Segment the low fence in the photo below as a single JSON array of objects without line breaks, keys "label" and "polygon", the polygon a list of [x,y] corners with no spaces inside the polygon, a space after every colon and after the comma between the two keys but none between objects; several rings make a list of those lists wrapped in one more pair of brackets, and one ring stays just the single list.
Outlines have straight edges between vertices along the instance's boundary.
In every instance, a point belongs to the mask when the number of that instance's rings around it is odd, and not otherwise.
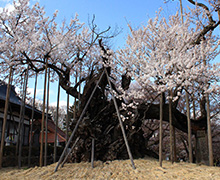
[{"label": "low fence", "polygon": [[[3,152],[3,157],[2,166],[5,167],[11,167],[18,166],[18,155],[16,155],[16,146],[5,146]],[[32,147],[31,160],[31,167],[38,166],[39,166],[40,148],[41,147]],[[21,163],[22,166],[28,166],[28,161],[29,147],[27,146],[22,148]],[[50,164],[52,164],[54,162],[53,157],[54,147],[52,146],[48,146],[47,159],[47,165]],[[58,160],[62,153],[64,148],[62,147],[57,147],[57,157],[56,159]]]}]

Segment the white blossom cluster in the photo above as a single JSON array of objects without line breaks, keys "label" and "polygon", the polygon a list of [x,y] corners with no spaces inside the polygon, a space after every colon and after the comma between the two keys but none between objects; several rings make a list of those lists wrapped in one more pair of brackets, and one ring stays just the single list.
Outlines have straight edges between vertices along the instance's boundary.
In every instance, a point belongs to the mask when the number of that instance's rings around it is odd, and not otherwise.
[{"label": "white blossom cluster", "polygon": [[[27,62],[31,62],[36,68],[40,68],[44,66],[47,58],[49,64],[51,64],[58,68],[65,70],[67,68],[71,69],[71,73],[74,73],[75,71],[80,69],[82,77],[83,76],[90,71],[88,69],[97,64],[102,64],[100,61],[100,50],[96,44],[92,44],[93,40],[92,32],[86,27],[84,27],[84,24],[79,22],[78,16],[76,13],[75,18],[71,19],[69,23],[65,21],[60,25],[56,23],[56,19],[58,11],[54,13],[52,18],[47,17],[43,8],[37,3],[30,8],[29,0],[18,0],[13,2],[14,6],[13,11],[9,11],[5,7],[0,13],[0,75],[6,76],[9,72],[9,66],[13,66],[16,75],[23,71],[26,67]],[[83,60],[79,60],[81,57]]]},{"label": "white blossom cluster", "polygon": [[219,37],[214,35],[211,33],[207,34],[204,40],[201,40],[199,44],[194,43],[200,31],[198,30],[199,28],[197,23],[197,30],[194,29],[191,22],[190,16],[185,16],[185,22],[181,23],[180,15],[178,14],[170,16],[168,20],[160,17],[159,13],[154,19],[149,20],[147,25],[134,31],[129,25],[131,31],[131,35],[128,35],[125,47],[117,52],[116,62],[122,66],[121,72],[126,72],[138,83],[141,88],[137,89],[134,91],[130,92],[130,95],[139,99],[144,98],[146,94],[145,87],[150,86],[157,92],[160,93],[173,89],[179,91],[178,95],[180,95],[180,90],[182,89],[191,90],[192,93],[202,89],[206,92],[217,91],[219,90],[220,69],[218,64],[213,64],[212,60],[216,58],[219,53]]}]

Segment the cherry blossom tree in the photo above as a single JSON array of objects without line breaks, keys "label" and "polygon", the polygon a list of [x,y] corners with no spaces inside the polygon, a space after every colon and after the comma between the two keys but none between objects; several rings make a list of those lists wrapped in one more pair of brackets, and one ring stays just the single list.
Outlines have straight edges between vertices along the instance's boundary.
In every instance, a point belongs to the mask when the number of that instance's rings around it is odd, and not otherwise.
[{"label": "cherry blossom tree", "polygon": [[[103,32],[97,32],[95,25],[89,29],[88,27],[84,27],[84,24],[79,22],[78,15],[76,14],[75,18],[70,20],[69,25],[65,20],[60,27],[56,22],[56,18],[58,11],[54,13],[52,18],[46,17],[44,9],[37,3],[31,8],[29,4],[29,0],[20,0],[18,1],[14,1],[14,10],[10,11],[4,8],[1,13],[0,24],[1,39],[0,43],[1,61],[1,74],[3,78],[7,77],[9,67],[12,66],[15,70],[15,74],[19,75],[26,68],[27,64],[31,67],[32,71],[40,72],[44,70],[46,63],[48,63],[48,67],[52,69],[54,80],[60,78],[61,86],[65,89],[73,96],[78,97],[78,92],[73,88],[68,89],[70,85],[69,79],[69,75],[72,75],[77,69],[82,68],[82,77],[86,77],[92,68],[95,70],[102,64],[100,61],[100,50],[97,42],[98,38],[102,38],[104,34],[108,29]],[[80,79],[77,86],[81,83],[82,79]]]},{"label": "cherry blossom tree", "polygon": [[[119,63],[122,67],[121,72],[133,78],[139,85],[139,89],[134,89],[134,91],[124,91],[123,96],[135,97],[137,99],[144,99],[146,93],[146,87],[151,86],[152,89],[159,94],[165,95],[167,91],[171,92],[172,90],[174,96],[172,108],[176,108],[180,98],[184,93],[184,89],[188,94],[192,95],[199,92],[201,94],[201,98],[199,101],[201,113],[199,119],[204,119],[204,124],[206,120],[206,116],[209,119],[207,94],[211,92],[219,94],[219,81],[220,73],[219,64],[211,62],[219,55],[219,37],[213,34],[213,30],[219,25],[219,21],[214,21],[211,13],[214,9],[218,12],[218,6],[213,6],[210,1],[210,5],[213,7],[211,11],[206,5],[192,1],[188,1],[196,6],[196,9],[191,9],[184,15],[186,21],[182,22],[178,14],[170,16],[168,20],[160,16],[160,11],[155,18],[148,21],[147,25],[134,31],[130,25],[128,25],[132,33],[127,37],[127,41],[125,47],[117,52],[116,63]],[[154,99],[147,105],[151,108]],[[187,118],[190,116],[189,108]],[[195,127],[193,127],[194,134],[196,132]],[[206,100],[207,102],[207,113],[206,110]],[[168,99],[172,97],[167,96]]]},{"label": "cherry blossom tree", "polygon": [[[200,93],[200,114],[192,122],[192,131],[195,135],[197,130],[206,128],[206,118],[204,93],[219,93],[219,66],[211,62],[219,53],[219,37],[214,35],[213,30],[219,25],[219,21],[214,21],[211,13],[214,8],[218,11],[218,5],[214,4],[212,10],[205,8],[200,4],[186,13],[184,22],[182,24],[178,13],[167,19],[161,17],[159,12],[155,19],[150,19],[147,25],[134,31],[129,24],[131,32],[128,36],[126,46],[115,53],[108,48],[104,42],[105,38],[115,37],[106,35],[110,28],[100,32],[94,22],[88,27],[79,22],[77,15],[68,24],[65,20],[60,27],[56,22],[57,11],[52,18],[46,17],[44,9],[37,3],[30,8],[29,0],[14,1],[14,10],[9,12],[5,8],[0,14],[0,73],[3,78],[7,78],[9,67],[13,67],[16,75],[15,80],[19,81],[19,75],[29,66],[31,76],[38,72],[43,72],[47,67],[51,69],[53,80],[58,80],[62,88],[69,94],[76,98],[80,98],[81,103],[76,115],[76,120],[82,111],[105,67],[111,79],[112,86],[118,98],[117,102],[120,109],[120,113],[124,115],[123,121],[132,152],[136,158],[146,154],[145,141],[141,127],[145,119],[159,119],[159,106],[158,95],[162,93],[164,98],[163,108],[164,112],[163,120],[169,121],[169,108],[165,96],[169,98],[167,90],[172,90],[174,98],[172,104],[173,116],[173,125],[182,131],[187,132],[187,119],[185,113],[177,108],[185,89],[189,94]],[[110,98],[106,74],[101,80],[98,88],[86,112],[86,116],[75,135],[81,138],[73,154],[72,161],[89,160],[91,147],[91,137],[96,139],[96,158],[104,161],[127,157],[127,154],[113,103]],[[72,83],[69,77],[77,72],[81,71],[81,76]],[[76,89],[84,82],[83,92]],[[132,84],[134,88],[130,88],[131,79],[136,80]],[[71,126],[72,130],[76,122],[74,121]]]}]

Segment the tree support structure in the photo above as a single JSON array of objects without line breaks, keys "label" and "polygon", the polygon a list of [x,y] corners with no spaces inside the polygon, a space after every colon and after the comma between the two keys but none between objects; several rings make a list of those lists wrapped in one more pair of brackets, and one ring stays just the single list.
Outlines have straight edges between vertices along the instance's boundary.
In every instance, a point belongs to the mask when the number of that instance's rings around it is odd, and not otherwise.
[{"label": "tree support structure", "polygon": [[107,79],[108,83],[110,87],[114,103],[118,118],[121,128],[123,136],[127,149],[128,154],[132,164],[133,169],[135,169],[135,165],[134,164],[133,159],[128,143],[127,139],[123,125],[122,120],[121,120],[119,111],[116,100],[112,92],[113,89],[112,88],[111,83],[109,79],[108,73],[107,72],[105,67],[97,82],[85,106],[79,118],[79,119],[76,124],[72,133],[67,143],[59,160],[55,169],[55,173],[56,172],[61,162],[64,157],[66,151],[71,142],[78,127],[81,121],[85,114],[87,108],[98,86],[105,72]]},{"label": "tree support structure", "polygon": [[2,130],[1,142],[0,155],[0,169],[2,168],[2,164],[3,152],[5,140],[5,131],[7,119],[8,111],[9,100],[11,87],[12,73],[13,69],[12,71],[12,67],[10,67],[9,78],[7,87],[6,98],[5,104],[4,115]]}]

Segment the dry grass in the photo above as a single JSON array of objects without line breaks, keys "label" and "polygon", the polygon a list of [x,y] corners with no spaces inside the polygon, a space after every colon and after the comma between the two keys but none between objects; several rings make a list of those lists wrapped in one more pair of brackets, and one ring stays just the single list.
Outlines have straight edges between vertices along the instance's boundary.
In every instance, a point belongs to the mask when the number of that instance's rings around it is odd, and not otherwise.
[{"label": "dry grass", "polygon": [[102,162],[98,161],[94,163],[95,167],[94,169],[91,168],[91,164],[87,162],[67,164],[62,168],[59,168],[57,172],[54,171],[56,164],[53,164],[42,168],[36,167],[24,170],[20,169],[21,170],[10,168],[4,168],[0,170],[0,179],[5,180],[28,179],[32,180],[36,180],[43,179],[41,180],[58,179],[96,179],[101,179],[105,180],[110,179],[120,179],[124,180],[131,179],[149,180],[160,179],[182,179],[180,180],[190,179],[209,180],[207,179],[220,180],[220,167],[211,167],[203,165],[190,164],[184,162],[171,164],[169,161],[163,161],[163,168],[159,167],[158,160],[146,158],[148,159],[138,159],[134,161],[136,168],[134,171],[132,168],[130,160],[124,160],[108,162]]}]

